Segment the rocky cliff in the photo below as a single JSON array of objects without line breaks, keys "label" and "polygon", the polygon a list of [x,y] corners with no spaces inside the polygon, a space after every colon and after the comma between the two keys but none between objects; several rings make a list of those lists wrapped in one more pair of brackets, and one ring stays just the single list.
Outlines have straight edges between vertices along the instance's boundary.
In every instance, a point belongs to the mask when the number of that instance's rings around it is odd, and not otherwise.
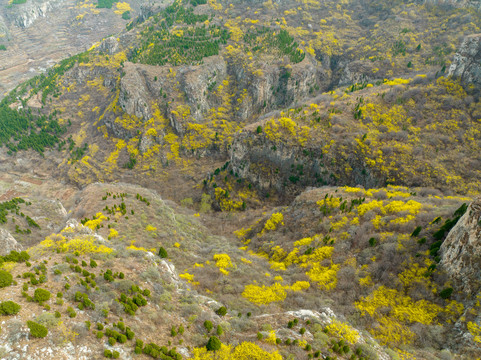
[{"label": "rocky cliff", "polygon": [[27,1],[26,3],[14,6],[9,8],[6,12],[6,16],[9,21],[17,26],[22,28],[26,28],[30,26],[40,17],[45,17],[47,13],[60,6],[66,1],[64,0],[36,0],[32,1]]},{"label": "rocky cliff", "polygon": [[[360,184],[368,188],[379,186],[384,180],[378,178],[367,169],[361,157],[353,153],[346,160],[349,165],[334,160],[342,156],[336,150],[328,154],[323,152],[324,143],[315,147],[293,146],[287,143],[270,141],[265,134],[254,131],[248,131],[251,126],[236,137],[230,150],[230,167],[234,173],[259,187],[263,192],[269,192],[269,189],[274,189],[278,192],[287,195],[298,194],[301,188],[308,186],[337,185],[342,175],[343,184],[356,185]],[[343,173],[345,165],[353,169],[349,175]],[[266,122],[262,121],[255,125],[264,128]]]},{"label": "rocky cliff", "polygon": [[453,76],[458,77],[466,84],[471,84],[477,88],[481,88],[481,34],[472,34],[474,35],[467,36],[456,54],[452,64],[450,65],[449,74]]},{"label": "rocky cliff", "polygon": [[245,121],[257,114],[287,106],[292,106],[294,102],[307,97],[314,86],[325,90],[329,84],[329,77],[326,71],[307,59],[300,63],[287,67],[281,63],[266,62],[256,73],[246,71],[247,65],[242,59],[233,59],[221,56],[214,56],[205,59],[205,63],[197,66],[186,66],[171,74],[169,66],[163,67],[126,63],[123,69],[125,73],[121,80],[119,101],[122,108],[127,113],[147,120],[152,117],[152,104],[162,103],[163,93],[170,99],[176,99],[160,107],[178,135],[184,136],[183,118],[176,115],[175,109],[183,103],[190,107],[190,112],[195,121],[201,123],[205,121],[211,110],[222,103],[221,89],[226,88],[231,96],[232,115],[239,121]]},{"label": "rocky cliff", "polygon": [[457,7],[472,7],[476,9],[481,9],[481,1],[477,0],[425,0],[424,2],[429,4],[440,5],[449,5]]},{"label": "rocky cliff", "polygon": [[441,264],[454,281],[456,286],[465,293],[474,294],[480,289],[481,285],[481,198],[477,198],[468,208],[466,212],[460,219],[456,225],[450,232],[443,244],[441,248],[442,259]]}]

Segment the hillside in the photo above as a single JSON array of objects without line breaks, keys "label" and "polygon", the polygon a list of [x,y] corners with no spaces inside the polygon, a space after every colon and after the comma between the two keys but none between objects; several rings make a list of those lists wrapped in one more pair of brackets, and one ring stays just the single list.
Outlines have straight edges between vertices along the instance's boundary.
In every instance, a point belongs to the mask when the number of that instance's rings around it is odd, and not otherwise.
[{"label": "hillside", "polygon": [[214,0],[175,1],[170,3],[132,4],[132,19],[121,19],[122,2],[85,16],[84,27],[95,25],[99,16],[116,16],[116,24],[105,22],[108,35],[101,30],[81,43],[104,38],[85,51],[64,59],[44,73],[18,85],[0,101],[0,241],[2,245],[0,270],[1,358],[54,358],[267,359],[474,359],[481,356],[478,255],[481,124],[480,81],[481,15],[476,2],[399,1],[339,1],[225,2]]},{"label": "hillside", "polygon": [[1,0],[0,5],[0,99],[4,97],[7,93],[21,83],[44,72],[61,60],[86,50],[90,48],[91,44],[123,29],[130,19],[142,14],[143,1],[118,2],[113,4],[109,1],[95,1],[87,0],[83,1],[63,0]]}]

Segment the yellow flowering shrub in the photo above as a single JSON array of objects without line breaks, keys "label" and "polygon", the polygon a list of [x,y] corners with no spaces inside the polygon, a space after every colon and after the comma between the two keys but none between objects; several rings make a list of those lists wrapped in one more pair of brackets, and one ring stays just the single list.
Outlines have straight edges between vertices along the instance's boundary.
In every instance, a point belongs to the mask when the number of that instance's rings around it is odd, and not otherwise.
[{"label": "yellow flowering shrub", "polygon": [[230,272],[225,269],[234,267],[233,266],[230,256],[227,254],[214,254],[213,258],[216,262],[216,266],[218,267],[220,272],[221,272],[225,275],[228,275],[229,273]]},{"label": "yellow flowering shrub", "polygon": [[146,231],[151,232],[156,231],[157,229],[157,228],[151,225],[147,225],[146,230]]},{"label": "yellow flowering shrub", "polygon": [[[440,306],[425,300],[414,301],[412,298],[396,290],[381,286],[366,297],[355,303],[356,308],[361,311],[362,316],[368,315],[376,320],[377,326],[370,329],[371,333],[383,343],[398,344],[405,344],[409,343],[413,340],[414,335],[407,327],[408,324],[417,322],[426,325],[432,324],[436,318],[443,310]],[[389,313],[382,315],[379,309],[389,309]]]},{"label": "yellow flowering shrub", "polygon": [[372,276],[368,275],[365,277],[359,278],[359,284],[366,287],[373,286],[373,282],[371,277]]},{"label": "yellow flowering shrub", "polygon": [[298,126],[297,123],[288,117],[282,117],[278,119],[270,119],[266,124],[264,130],[266,135],[269,140],[274,141],[284,141],[289,140],[294,142],[300,145],[304,145],[309,138],[310,131],[309,127],[305,126]]},{"label": "yellow flowering shrub", "polygon": [[92,220],[88,220],[88,221],[84,223],[84,226],[88,227],[92,230],[96,230],[104,220],[107,220],[107,217],[106,217],[100,212],[94,216]]},{"label": "yellow flowering shrub", "polygon": [[80,254],[101,253],[111,254],[114,250],[104,245],[96,245],[96,239],[92,236],[88,236],[76,237],[72,239],[69,239],[60,234],[52,234],[39,244],[40,248],[53,250],[63,252],[79,252]]},{"label": "yellow flowering shrub", "polygon": [[468,330],[473,337],[473,340],[478,343],[481,343],[481,327],[477,324],[473,322],[468,322],[467,325]]},{"label": "yellow flowering shrub", "polygon": [[331,290],[335,288],[337,284],[337,272],[341,266],[335,264],[325,267],[317,263],[313,263],[311,268],[306,274],[310,280],[316,282],[319,287],[324,290]]},{"label": "yellow flowering shrub", "polygon": [[286,298],[287,294],[285,289],[280,283],[276,283],[268,287],[264,285],[260,286],[252,284],[245,286],[242,296],[249,301],[259,305],[266,304],[273,302],[282,301]]},{"label": "yellow flowering shrub", "polygon": [[194,280],[195,276],[192,274],[190,274],[186,272],[182,274],[179,274],[179,277],[185,280],[189,283],[193,285],[199,285],[199,282],[195,282]]},{"label": "yellow flowering shrub", "polygon": [[375,316],[378,309],[383,308],[391,308],[390,314],[395,318],[401,321],[416,322],[426,325],[432,324],[437,315],[442,311],[441,307],[425,300],[413,301],[409,296],[405,295],[394,289],[391,289],[381,286],[367,297],[363,298],[354,305],[360,310],[362,314],[368,313],[371,317]]},{"label": "yellow flowering shrub", "polygon": [[112,239],[118,236],[119,235],[118,231],[113,228],[111,228],[108,236],[108,239]]},{"label": "yellow flowering shrub", "polygon": [[192,360],[283,360],[282,356],[277,351],[271,352],[267,352],[254,343],[250,342],[243,342],[234,348],[233,346],[221,344],[221,349],[215,352],[207,351],[206,347],[200,348],[194,348]]},{"label": "yellow flowering shrub", "polygon": [[261,235],[265,231],[273,231],[277,229],[278,225],[284,225],[284,221],[283,223],[284,218],[282,213],[273,213],[271,217],[267,220],[261,233]]},{"label": "yellow flowering shrub", "polygon": [[406,211],[413,215],[418,214],[422,207],[422,204],[418,202],[413,200],[409,200],[408,202],[404,202],[399,200],[400,201],[393,201],[388,204],[383,208],[383,212],[386,213],[394,213]]},{"label": "yellow flowering shrub", "polygon": [[296,282],[289,288],[293,291],[300,291],[308,289],[310,287],[310,283],[307,281],[298,281]]},{"label": "yellow flowering shrub", "polygon": [[273,270],[278,271],[284,271],[288,268],[286,268],[286,264],[283,262],[269,261],[269,262],[271,266],[269,267]]},{"label": "yellow flowering shrub", "polygon": [[319,201],[317,201],[317,205],[321,207],[325,207],[329,208],[334,209],[340,206],[341,203],[339,198],[336,198],[331,196]]},{"label": "yellow flowering shrub", "polygon": [[372,200],[371,202],[362,204],[357,207],[358,213],[361,217],[362,216],[367,212],[369,211],[377,208],[382,209],[383,205],[383,201],[381,200]]},{"label": "yellow flowering shrub", "polygon": [[276,345],[276,338],[277,338],[276,334],[274,330],[270,330],[272,331],[269,331],[269,335],[265,338],[264,339],[265,342],[272,345]]},{"label": "yellow flowering shrub", "polygon": [[326,326],[327,330],[332,334],[352,344],[356,344],[359,339],[359,332],[347,324],[341,322],[335,319],[333,319],[330,324]]},{"label": "yellow flowering shrub", "polygon": [[307,246],[311,244],[313,240],[313,238],[311,238],[307,237],[309,238],[304,238],[294,242],[293,246]]},{"label": "yellow flowering shrub", "polygon": [[444,312],[448,318],[447,321],[449,323],[454,322],[464,313],[464,309],[465,309],[463,304],[458,302],[454,300],[448,300],[446,305],[444,309]]},{"label": "yellow flowering shrub", "polygon": [[390,344],[394,345],[401,344],[409,344],[414,340],[415,334],[406,326],[402,324],[395,320],[388,317],[382,317],[377,320],[378,325],[370,329],[371,334],[383,344]]},{"label": "yellow flowering shrub", "polygon": [[10,272],[16,267],[17,263],[15,262],[5,262],[0,265],[0,269],[3,270]]}]

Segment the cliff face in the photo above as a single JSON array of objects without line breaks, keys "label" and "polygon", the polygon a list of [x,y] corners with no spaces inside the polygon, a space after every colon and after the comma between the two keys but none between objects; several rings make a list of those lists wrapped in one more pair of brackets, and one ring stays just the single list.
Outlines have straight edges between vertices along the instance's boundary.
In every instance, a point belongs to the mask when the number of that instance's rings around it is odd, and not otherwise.
[{"label": "cliff face", "polygon": [[477,0],[425,0],[424,2],[429,4],[440,5],[449,5],[457,7],[472,7],[477,9],[481,9],[481,1]]},{"label": "cliff face", "polygon": [[[274,189],[280,193],[287,195],[299,194],[301,188],[310,186],[334,185],[342,182],[354,186],[359,184],[369,188],[376,187],[383,183],[383,179],[373,174],[370,170],[366,168],[362,157],[352,153],[347,160],[347,164],[334,161],[338,158],[342,155],[336,151],[327,154],[323,152],[324,143],[314,147],[297,146],[287,143],[271,142],[264,133],[258,134],[254,130],[258,124],[264,129],[264,122],[259,122],[248,127],[239,135],[235,139],[230,150],[230,166],[233,172],[243,178],[247,179],[265,192]],[[349,176],[342,172],[345,166],[349,166],[352,170]]]},{"label": "cliff face", "polygon": [[457,52],[449,70],[449,75],[461,78],[462,81],[466,84],[472,85],[476,88],[481,88],[481,34],[475,34],[466,37],[458,52]]},{"label": "cliff face", "polygon": [[[246,65],[242,60],[219,56],[213,56],[205,59],[205,63],[197,66],[186,66],[172,73],[169,66],[160,67],[126,62],[123,69],[125,75],[121,78],[119,102],[125,113],[147,120],[153,116],[152,103],[160,104],[160,108],[178,135],[184,136],[184,119],[176,113],[175,109],[180,105],[188,105],[192,116],[198,124],[205,122],[211,110],[221,105],[226,106],[220,89],[227,89],[231,97],[228,101],[232,107],[232,116],[239,121],[247,121],[257,114],[288,106],[293,106],[294,102],[307,97],[314,86],[325,90],[329,84],[329,74],[322,68],[307,60],[288,67],[278,63],[264,65],[257,74],[246,70]],[[242,102],[234,99],[242,96]]]},{"label": "cliff face", "polygon": [[35,0],[33,1],[28,1],[24,4],[17,5],[9,9],[6,13],[7,19],[13,23],[17,26],[22,28],[26,28],[30,26],[40,17],[45,17],[47,13],[62,5],[65,0]]},{"label": "cliff face", "polygon": [[21,251],[22,247],[15,239],[6,229],[0,228],[0,255],[3,256],[8,254],[13,250],[17,251]]},{"label": "cliff face", "polygon": [[455,286],[467,294],[474,294],[481,288],[481,198],[477,198],[468,208],[466,212],[451,231],[444,242],[441,248],[442,259],[441,264],[455,282]]}]

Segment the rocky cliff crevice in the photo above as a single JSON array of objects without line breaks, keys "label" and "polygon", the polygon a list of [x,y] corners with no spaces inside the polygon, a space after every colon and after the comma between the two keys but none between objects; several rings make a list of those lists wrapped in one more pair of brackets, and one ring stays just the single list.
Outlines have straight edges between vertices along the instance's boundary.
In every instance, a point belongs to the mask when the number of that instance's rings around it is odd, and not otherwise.
[{"label": "rocky cliff crevice", "polygon": [[467,294],[476,294],[481,287],[481,198],[478,198],[470,205],[465,213],[450,232],[441,247],[441,265],[447,272],[454,281],[454,286]]},{"label": "rocky cliff crevice", "polygon": [[[309,186],[336,185],[340,184],[353,186],[361,185],[367,188],[377,187],[384,183],[385,179],[374,173],[366,166],[362,157],[352,153],[346,161],[336,161],[336,158],[341,158],[341,154],[334,151],[328,154],[323,153],[323,143],[315,147],[298,146],[286,143],[270,141],[264,134],[258,134],[253,131],[244,131],[235,138],[230,151],[230,168],[233,173],[255,185],[263,192],[275,191],[286,196],[298,195],[304,189]],[[349,175],[345,171],[345,167],[350,167]]]}]

